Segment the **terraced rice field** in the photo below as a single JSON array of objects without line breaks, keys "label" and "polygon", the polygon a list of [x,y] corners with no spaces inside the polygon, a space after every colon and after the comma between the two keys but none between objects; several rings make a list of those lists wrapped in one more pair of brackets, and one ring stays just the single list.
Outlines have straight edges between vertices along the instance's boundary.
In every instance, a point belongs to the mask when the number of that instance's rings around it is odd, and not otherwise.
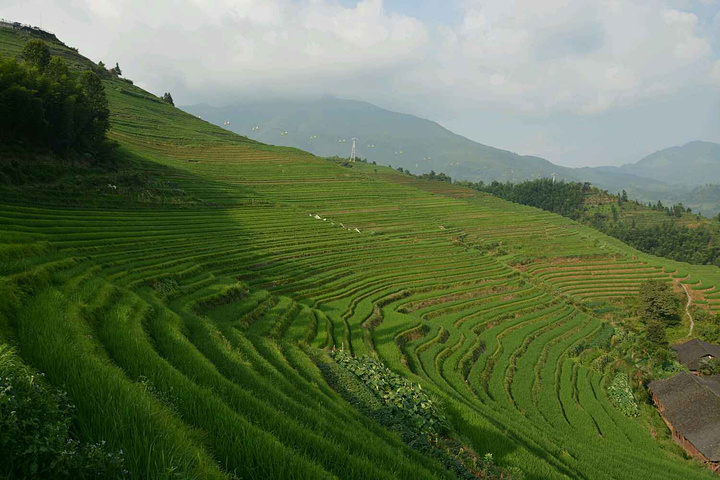
[{"label": "terraced rice field", "polygon": [[639,261],[627,260],[622,260],[615,258],[601,258],[590,261],[578,259],[569,259],[549,261],[540,261],[530,264],[525,271],[556,288],[558,292],[570,295],[582,299],[607,299],[613,297],[627,297],[638,293],[641,284],[648,281],[655,280],[670,282],[672,278],[661,268],[652,266]]},{"label": "terraced rice field", "polygon": [[123,450],[134,478],[306,478],[452,478],[450,472],[434,459],[424,457],[346,403],[326,382],[314,362],[326,348],[343,348],[357,354],[374,353],[391,369],[417,382],[438,399],[449,420],[477,453],[491,452],[500,465],[518,467],[530,479],[565,478],[711,478],[704,469],[662,449],[640,421],[624,417],[606,399],[604,371],[580,366],[568,356],[572,347],[603,335],[604,323],[574,306],[575,302],[633,295],[643,280],[680,278],[712,288],[718,272],[646,257],[612,239],[556,215],[445,184],[412,180],[383,167],[361,164],[349,169],[295,150],[262,145],[224,131],[144,96],[138,89],[113,81],[106,84],[113,114],[112,137],[149,172],[176,184],[195,201],[168,205],[151,199],[106,195],[106,207],[67,206],[53,191],[4,197],[0,203],[0,341],[16,345],[23,359],[66,390],[77,407],[78,430],[90,441],[106,440]]}]

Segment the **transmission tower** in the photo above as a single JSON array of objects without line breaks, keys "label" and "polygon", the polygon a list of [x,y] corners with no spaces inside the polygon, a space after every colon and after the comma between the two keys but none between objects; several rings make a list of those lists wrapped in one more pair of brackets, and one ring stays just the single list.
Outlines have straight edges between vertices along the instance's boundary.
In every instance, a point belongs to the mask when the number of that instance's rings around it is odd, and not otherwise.
[{"label": "transmission tower", "polygon": [[355,162],[356,158],[356,143],[358,139],[356,138],[352,138],[352,147],[351,151],[350,160],[351,162]]}]

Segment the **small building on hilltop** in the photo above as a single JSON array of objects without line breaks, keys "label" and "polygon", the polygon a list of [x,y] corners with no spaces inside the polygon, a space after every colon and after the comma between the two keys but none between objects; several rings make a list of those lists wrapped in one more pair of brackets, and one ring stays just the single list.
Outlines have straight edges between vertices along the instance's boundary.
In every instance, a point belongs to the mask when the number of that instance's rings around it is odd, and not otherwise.
[{"label": "small building on hilltop", "polygon": [[674,441],[682,446],[688,454],[706,463],[709,468],[716,472],[720,470],[720,376],[699,377],[686,372],[683,372],[669,379],[652,381],[649,386],[654,401],[663,419],[672,433]]},{"label": "small building on hilltop", "polygon": [[35,26],[28,25],[17,22],[11,22],[0,18],[0,28],[9,29],[16,31],[18,31],[47,40],[53,41],[63,45],[65,44],[59,41],[55,34],[52,33]]},{"label": "small building on hilltop", "polygon": [[720,359],[720,345],[712,344],[696,338],[682,344],[672,346],[672,348],[677,354],[680,363],[687,367],[691,371],[696,372],[701,368],[702,362],[716,358]]}]

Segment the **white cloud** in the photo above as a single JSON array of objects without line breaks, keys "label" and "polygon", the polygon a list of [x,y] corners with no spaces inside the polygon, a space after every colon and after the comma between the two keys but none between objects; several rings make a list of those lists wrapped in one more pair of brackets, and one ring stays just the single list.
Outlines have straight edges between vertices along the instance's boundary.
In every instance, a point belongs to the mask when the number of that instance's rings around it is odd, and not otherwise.
[{"label": "white cloud", "polygon": [[[710,39],[702,36],[698,15],[659,1],[651,3],[622,0],[599,2],[592,0],[556,0],[539,2],[535,0],[514,0],[503,2],[467,2],[464,20],[459,28],[444,32],[446,49],[438,57],[444,81],[478,103],[500,103],[537,113],[560,111],[595,113],[616,107],[625,107],[651,96],[662,95],[698,82],[692,78],[709,60],[712,52]],[[493,88],[482,89],[483,83]]]},{"label": "white cloud", "polygon": [[103,18],[118,18],[121,14],[121,10],[119,2],[114,2],[111,0],[88,0],[87,5],[91,11],[93,13]]},{"label": "white cloud", "polygon": [[696,36],[695,32],[698,22],[698,17],[694,14],[671,9],[663,12],[663,16],[665,23],[669,26],[672,33],[675,44],[672,50],[674,55],[679,58],[691,60],[701,58],[710,53],[711,49],[708,39]]},{"label": "white cloud", "polygon": [[388,99],[412,112],[418,103],[434,103],[438,109],[462,110],[500,107],[537,116],[561,111],[585,115],[629,106],[706,82],[708,70],[717,82],[718,67],[712,51],[720,45],[720,36],[711,17],[718,11],[706,0],[711,16],[699,17],[690,0],[657,0],[645,2],[625,0],[457,0],[463,18],[455,25],[433,26],[406,14],[390,12],[382,0],[360,0],[351,8],[337,0],[188,0],[179,6],[176,0],[55,0],[3,0],[3,16],[45,26],[95,60],[119,61],[128,76],[156,93],[173,88],[180,103],[218,99],[224,102],[252,94],[327,93],[376,101]]},{"label": "white cloud", "polygon": [[711,79],[716,85],[720,87],[720,59],[715,61],[710,71],[710,77]]}]

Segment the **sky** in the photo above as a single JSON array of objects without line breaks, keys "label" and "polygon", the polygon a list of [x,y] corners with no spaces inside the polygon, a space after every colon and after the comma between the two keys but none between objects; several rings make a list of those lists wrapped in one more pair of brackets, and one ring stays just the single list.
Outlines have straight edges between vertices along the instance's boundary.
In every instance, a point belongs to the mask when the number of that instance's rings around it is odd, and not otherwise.
[{"label": "sky", "polygon": [[0,17],[46,28],[93,60],[121,66],[124,76],[157,95],[170,90],[178,106],[199,103],[225,105],[258,97],[329,96],[369,101],[381,107],[425,117],[478,142],[523,154],[536,155],[565,166],[612,165],[633,162],[657,150],[695,140],[720,142],[720,0],[182,0],[0,0]]}]

